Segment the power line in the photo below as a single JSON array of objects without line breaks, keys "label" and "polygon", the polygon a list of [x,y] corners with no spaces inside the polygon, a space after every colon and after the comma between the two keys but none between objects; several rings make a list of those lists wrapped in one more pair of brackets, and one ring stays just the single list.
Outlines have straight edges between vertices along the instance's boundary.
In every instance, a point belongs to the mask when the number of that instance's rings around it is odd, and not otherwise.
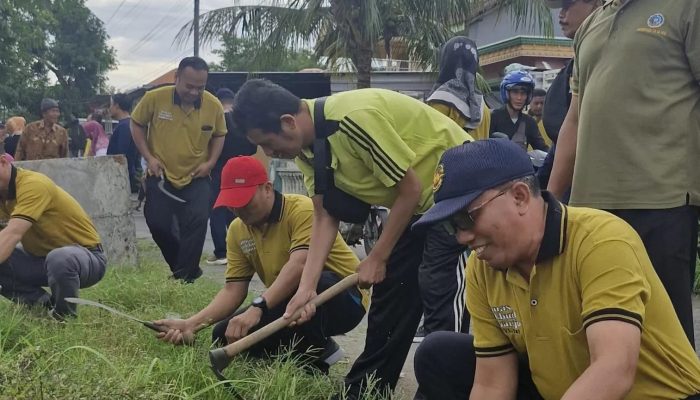
[{"label": "power line", "polygon": [[105,23],[105,26],[109,24],[117,13],[118,13],[121,8],[124,4],[126,0],[122,0],[119,5],[109,18]]},{"label": "power line", "polygon": [[178,8],[180,8],[178,15],[182,16],[183,11],[189,15],[189,11],[187,9],[183,10],[184,4],[190,0],[181,0],[180,2],[174,3],[172,7],[168,10],[158,23],[138,41],[128,49],[128,52],[136,52],[143,47],[147,41],[154,37],[161,32],[164,28],[168,26],[168,20],[174,20],[170,16],[171,12]]},{"label": "power line", "polygon": [[193,47],[189,47],[168,60],[164,62],[157,67],[141,75],[127,84],[120,87],[120,91],[124,91],[132,87],[136,84],[140,82],[147,83],[151,80],[163,74],[163,70],[169,65],[172,65],[185,55],[190,53],[193,49]]},{"label": "power line", "polygon": [[119,26],[120,23],[126,19],[126,17],[130,16],[133,12],[136,9],[140,6],[143,1],[144,0],[140,0],[137,2],[124,13],[121,17],[116,19],[114,27]]}]

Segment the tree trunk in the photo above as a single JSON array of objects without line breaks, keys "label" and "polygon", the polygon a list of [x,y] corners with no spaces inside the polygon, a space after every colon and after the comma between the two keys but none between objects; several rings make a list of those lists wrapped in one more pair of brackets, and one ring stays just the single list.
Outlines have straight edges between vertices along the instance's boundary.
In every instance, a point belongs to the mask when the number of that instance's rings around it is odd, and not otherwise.
[{"label": "tree trunk", "polygon": [[373,52],[371,43],[357,43],[357,49],[353,55],[352,60],[357,70],[357,88],[369,88],[371,85],[371,65]]}]

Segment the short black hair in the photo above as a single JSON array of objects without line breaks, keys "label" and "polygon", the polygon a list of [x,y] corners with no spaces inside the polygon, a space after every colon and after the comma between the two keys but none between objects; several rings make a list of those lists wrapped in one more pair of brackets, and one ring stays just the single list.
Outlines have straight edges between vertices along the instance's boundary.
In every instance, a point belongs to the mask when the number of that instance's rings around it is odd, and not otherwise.
[{"label": "short black hair", "polygon": [[266,79],[252,79],[245,82],[236,95],[234,100],[233,115],[234,122],[244,134],[253,129],[260,129],[264,132],[280,133],[281,128],[280,117],[286,114],[297,114],[301,108],[301,99],[286,89]]},{"label": "short black hair", "polygon": [[547,93],[548,92],[544,89],[540,88],[535,88],[533,92],[533,97],[545,97]]},{"label": "short black hair", "polygon": [[118,106],[122,111],[126,112],[130,112],[132,107],[132,103],[126,94],[122,93],[117,93],[112,96],[112,102]]},{"label": "short black hair", "polygon": [[207,64],[203,59],[199,57],[192,56],[190,57],[186,57],[181,60],[178,66],[177,71],[178,74],[182,72],[185,68],[190,67],[195,70],[199,71],[203,70],[208,72],[209,68]]}]

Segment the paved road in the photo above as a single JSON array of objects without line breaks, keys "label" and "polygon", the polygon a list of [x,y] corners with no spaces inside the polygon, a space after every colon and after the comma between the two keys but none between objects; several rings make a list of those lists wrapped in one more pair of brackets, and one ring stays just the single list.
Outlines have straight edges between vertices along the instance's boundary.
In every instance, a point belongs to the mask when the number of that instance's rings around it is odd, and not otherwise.
[{"label": "paved road", "polygon": [[[343,336],[335,338],[345,351],[345,357],[337,368],[349,369],[350,365],[362,351],[364,343],[364,336],[366,329],[366,317],[354,330]],[[397,388],[396,399],[412,399],[417,387],[413,368],[413,357],[418,344],[413,344],[403,369]],[[695,320],[695,335],[696,349],[699,349],[698,353],[700,356],[700,296],[694,296],[693,301]],[[213,266],[203,265],[205,276],[222,283],[225,266]],[[137,238],[151,238],[142,214],[136,213],[135,220]],[[260,293],[265,289],[256,276],[251,284],[251,289],[255,294]],[[213,244],[208,234],[204,248],[204,254],[208,256],[213,250]],[[357,246],[353,249],[361,259],[365,256],[363,246]]]}]

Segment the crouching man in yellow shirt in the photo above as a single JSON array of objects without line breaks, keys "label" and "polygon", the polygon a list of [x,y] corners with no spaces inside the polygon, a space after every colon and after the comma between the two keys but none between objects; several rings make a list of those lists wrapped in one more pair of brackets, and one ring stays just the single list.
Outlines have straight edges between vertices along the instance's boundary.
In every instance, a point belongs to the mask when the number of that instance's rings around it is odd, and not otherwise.
[{"label": "crouching man in yellow shirt", "polygon": [[[227,265],[225,286],[204,309],[185,320],[162,320],[156,322],[171,328],[169,332],[159,334],[160,339],[175,344],[192,342],[196,332],[214,323],[213,340],[221,344],[231,343],[282,316],[289,300],[297,289],[306,260],[311,236],[313,209],[312,200],[305,196],[279,193],[273,189],[263,165],[254,157],[243,156],[230,159],[222,170],[221,191],[214,207],[229,207],[238,218],[229,227],[227,238]],[[359,288],[354,287],[338,295],[319,308],[317,314],[307,323],[283,330],[252,347],[248,354],[259,356],[276,352],[280,346],[296,343],[296,352],[311,356],[314,366],[324,372],[343,355],[333,336],[343,334],[356,327],[365,314],[368,298]],[[318,292],[322,292],[348,275],[353,274],[360,261],[337,233],[317,287]],[[246,298],[250,281],[256,273],[267,289],[248,306],[236,311]]]},{"label": "crouching man in yellow shirt", "polygon": [[[16,303],[45,306],[50,309],[50,315],[59,320],[76,314],[76,306],[65,301],[65,297],[77,297],[79,289],[95,285],[105,274],[106,260],[98,234],[90,218],[75,199],[43,174],[14,167],[2,154],[0,158],[0,219],[7,224],[0,232],[0,294]],[[51,296],[44,290],[46,286],[51,288]]]},{"label": "crouching man in yellow shirt", "polygon": [[436,332],[427,336],[415,354],[415,371],[420,390],[427,399],[576,399],[700,399],[700,362],[685,335],[668,295],[653,268],[640,237],[627,223],[607,212],[563,205],[547,192],[540,192],[528,155],[512,142],[498,138],[464,144],[445,152],[438,168],[441,183],[435,194],[435,204],[413,227],[414,231],[438,222],[452,227],[458,241],[472,249],[467,268],[467,305],[472,317],[473,336],[448,332]]}]

